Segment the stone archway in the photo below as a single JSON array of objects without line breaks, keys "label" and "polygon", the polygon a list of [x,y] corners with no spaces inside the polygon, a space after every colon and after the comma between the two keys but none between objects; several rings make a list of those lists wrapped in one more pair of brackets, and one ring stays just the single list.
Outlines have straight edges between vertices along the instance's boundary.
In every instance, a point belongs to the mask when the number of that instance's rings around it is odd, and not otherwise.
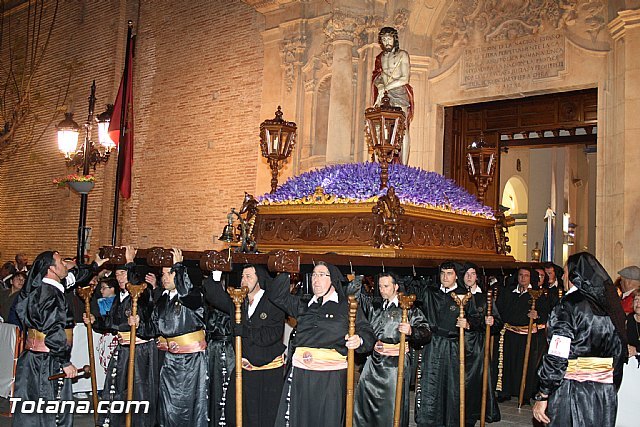
[{"label": "stone archway", "polygon": [[526,182],[519,175],[513,175],[507,180],[502,193],[500,204],[510,209],[506,213],[516,219],[516,224],[510,228],[507,234],[511,248],[511,254],[516,260],[523,261],[528,260],[528,247],[529,243],[526,236],[527,228],[528,191]]}]

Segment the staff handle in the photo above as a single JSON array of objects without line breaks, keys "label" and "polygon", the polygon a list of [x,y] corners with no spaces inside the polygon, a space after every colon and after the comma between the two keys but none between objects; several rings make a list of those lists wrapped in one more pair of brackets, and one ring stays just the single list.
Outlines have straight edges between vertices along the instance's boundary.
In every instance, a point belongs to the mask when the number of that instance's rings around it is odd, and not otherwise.
[{"label": "staff handle", "polygon": [[[242,361],[242,336],[235,336],[235,361],[236,397],[236,406],[235,410],[236,414],[236,427],[242,427]],[[248,287],[244,286],[240,288],[228,287],[227,291],[231,297],[235,307],[235,323],[240,325],[242,321],[242,317],[241,306],[248,293]]]},{"label": "staff handle", "polygon": [[[48,380],[51,381],[62,379],[66,378],[66,373],[62,372],[62,373],[52,375],[48,377]],[[84,374],[91,373],[89,365],[86,365],[81,368],[77,370],[79,375]]]},{"label": "staff handle", "polygon": [[[404,333],[400,334],[399,352],[397,378],[395,401],[394,416],[393,427],[400,427],[400,422],[402,410],[402,398],[404,378],[405,349],[406,343],[406,337]],[[399,304],[402,310],[402,318],[401,323],[408,323],[408,311],[413,305],[416,299],[415,295],[405,295],[402,293],[398,293],[398,298]]]},{"label": "staff handle", "polygon": [[[460,403],[459,416],[460,418],[459,423],[460,427],[465,427],[465,356],[464,333],[464,328],[459,326],[459,387]],[[459,319],[464,319],[464,306],[472,296],[472,294],[468,293],[464,295],[458,295],[452,292],[451,296],[459,307]]]},{"label": "staff handle", "polygon": [[[347,385],[346,408],[346,427],[352,427],[353,423],[354,397],[354,376],[355,372],[354,353],[354,349],[348,349],[347,360],[348,365],[347,368]],[[355,326],[358,303],[353,295],[348,295],[349,313],[349,331],[348,329],[349,336],[355,335],[356,330]]]},{"label": "staff handle", "polygon": [[[132,401],[134,392],[134,380],[135,358],[136,336],[137,327],[135,323],[131,327],[130,336],[128,369],[127,390],[127,401]],[[126,287],[130,295],[132,302],[132,309],[131,316],[137,317],[138,307],[137,303],[140,296],[146,288],[146,284],[142,283],[137,285],[127,283]],[[132,419],[132,414],[129,410],[126,415],[126,422],[125,420],[126,427],[131,427]]]},{"label": "staff handle", "polygon": [[[480,427],[484,427],[485,424],[487,397],[488,383],[488,376],[490,356],[491,330],[491,326],[485,323],[484,361],[483,361],[482,396],[480,422]],[[488,288],[486,304],[487,302],[486,316],[490,317],[492,314],[493,293],[491,289]]]},{"label": "staff handle", "polygon": [[[95,364],[94,345],[92,331],[92,326],[91,322],[86,323],[87,331],[87,340],[89,355],[89,364],[92,394],[92,398],[94,413],[94,421],[97,422],[98,416],[98,401],[97,384],[95,370]],[[95,284],[94,284],[78,288],[77,293],[84,302],[86,315],[89,320],[91,316],[90,301],[96,286]]]},{"label": "staff handle", "polygon": [[[529,360],[531,346],[532,334],[534,319],[530,317],[529,320],[527,336],[524,359],[523,364],[523,368],[521,380],[518,403],[518,408],[521,408],[523,403]],[[543,290],[537,290],[529,289],[528,292],[531,297],[531,307],[530,311],[535,310],[536,306],[536,302],[538,298],[543,294]]]}]

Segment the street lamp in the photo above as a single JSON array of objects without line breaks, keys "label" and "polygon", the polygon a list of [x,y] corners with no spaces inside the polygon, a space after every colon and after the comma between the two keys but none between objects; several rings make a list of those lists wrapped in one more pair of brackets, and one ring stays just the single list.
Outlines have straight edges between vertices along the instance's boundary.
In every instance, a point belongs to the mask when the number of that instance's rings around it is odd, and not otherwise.
[{"label": "street lamp", "polygon": [[[59,148],[65,157],[68,167],[74,167],[79,170],[82,165],[82,175],[88,175],[90,167],[96,168],[98,163],[108,161],[110,154],[115,145],[110,139],[105,139],[103,134],[98,144],[94,144],[91,138],[94,118],[94,111],[96,98],[95,94],[96,88],[95,81],[93,81],[89,101],[89,108],[87,121],[84,126],[85,130],[85,140],[81,147],[78,147],[79,126],[73,119],[73,113],[65,113],[65,119],[59,123],[57,127]],[[77,262],[84,262],[84,255],[86,244],[86,225],[88,190],[80,191],[81,199],[78,231]],[[104,126],[105,121],[107,128],[110,118],[109,107],[106,111],[98,116],[98,126]]]},{"label": "street lamp", "polygon": [[388,177],[388,166],[401,151],[403,138],[405,131],[405,115],[400,107],[391,106],[387,92],[385,92],[380,107],[372,107],[365,110],[365,135],[369,148],[370,152],[373,152],[379,163],[381,168],[380,177],[381,181],[380,186],[381,190],[387,187]]},{"label": "street lamp", "polygon": [[77,149],[80,126],[73,120],[73,113],[68,111],[65,115],[65,119],[59,123],[57,127],[58,139],[58,144],[59,150],[65,155],[65,159],[69,160]]},{"label": "street lamp", "polygon": [[[59,123],[57,127],[58,135],[58,145],[59,149],[65,157],[68,168],[75,168],[79,171],[84,165],[85,152],[84,144],[78,148],[78,143],[80,127],[73,119],[73,113],[65,113],[65,119]],[[116,148],[116,144],[111,140],[108,133],[108,129],[113,109],[113,105],[109,104],[106,111],[98,115],[95,119],[98,126],[98,144],[94,144],[90,140],[89,160],[89,164],[91,168],[95,169],[100,162],[106,163],[110,156],[112,150]],[[95,103],[94,91],[92,91],[93,101]],[[89,121],[84,126],[89,126]],[[89,129],[90,134],[93,129]],[[83,173],[88,174],[88,170]],[[88,120],[92,122],[93,118]]]},{"label": "street lamp", "polygon": [[278,179],[278,172],[281,168],[283,163],[290,155],[295,145],[295,140],[297,128],[296,123],[283,120],[283,114],[279,105],[273,120],[265,120],[260,126],[260,144],[262,155],[267,159],[272,173],[271,186],[271,194],[276,191]]}]

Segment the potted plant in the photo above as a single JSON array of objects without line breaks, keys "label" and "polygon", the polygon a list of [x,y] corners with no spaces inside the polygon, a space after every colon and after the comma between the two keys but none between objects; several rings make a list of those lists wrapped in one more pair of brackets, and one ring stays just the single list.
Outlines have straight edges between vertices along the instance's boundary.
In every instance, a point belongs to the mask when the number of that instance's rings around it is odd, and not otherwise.
[{"label": "potted plant", "polygon": [[88,194],[95,185],[95,177],[92,175],[86,175],[73,174],[60,178],[53,179],[53,183],[59,187],[63,187],[67,185],[75,191],[80,194]]}]

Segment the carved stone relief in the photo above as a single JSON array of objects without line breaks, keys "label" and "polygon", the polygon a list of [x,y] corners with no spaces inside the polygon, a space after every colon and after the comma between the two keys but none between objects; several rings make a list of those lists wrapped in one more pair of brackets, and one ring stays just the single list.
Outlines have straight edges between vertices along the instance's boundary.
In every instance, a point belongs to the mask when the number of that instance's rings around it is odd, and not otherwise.
[{"label": "carved stone relief", "polygon": [[296,67],[298,67],[303,63],[305,54],[307,47],[307,41],[305,35],[301,35],[288,38],[283,40],[281,49],[282,63],[284,70],[284,78],[286,87],[288,92],[291,92],[295,78]]},{"label": "carved stone relief", "polygon": [[[513,0],[509,1],[495,0],[456,0],[446,11],[434,36],[433,55],[438,62],[439,69],[434,72],[435,76],[447,70],[462,56],[466,55],[466,48],[478,48],[495,43],[494,49],[513,47],[518,41],[527,46],[525,51],[535,57],[547,55],[550,62],[557,62],[564,59],[564,52],[557,51],[564,48],[564,37],[569,38],[586,49],[605,50],[609,45],[603,30],[606,23],[606,11],[602,0]],[[556,46],[551,47],[552,51],[546,50],[549,46],[545,42],[544,36],[555,36]],[[552,76],[564,68],[564,64],[555,64],[548,76]],[[489,50],[479,52],[488,55],[487,59],[491,57]],[[514,52],[503,52],[500,54],[509,56]],[[497,57],[502,63],[505,58]],[[522,78],[537,78],[530,76],[526,76]]]},{"label": "carved stone relief", "polygon": [[329,41],[340,40],[355,40],[359,35],[363,28],[365,21],[363,17],[346,12],[339,9],[335,9],[325,24],[324,31],[326,36]]}]

